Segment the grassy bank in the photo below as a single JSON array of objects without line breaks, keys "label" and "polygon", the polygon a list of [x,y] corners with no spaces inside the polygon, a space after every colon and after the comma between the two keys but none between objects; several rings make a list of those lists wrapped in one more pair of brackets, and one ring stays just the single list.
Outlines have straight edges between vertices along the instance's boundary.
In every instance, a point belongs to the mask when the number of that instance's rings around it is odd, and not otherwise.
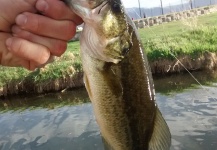
[{"label": "grassy bank", "polygon": [[170,23],[143,29],[140,29],[139,32],[144,46],[147,52],[149,60],[153,61],[160,58],[165,58],[174,59],[173,55],[177,56],[182,55],[190,55],[193,57],[206,51],[212,52],[216,52],[217,50],[217,13],[213,13],[205,16],[199,16],[201,17],[187,19],[173,22]]},{"label": "grassy bank", "polygon": [[177,56],[184,55],[189,55],[193,57],[196,57],[206,51],[212,52],[216,52],[217,50],[217,26],[209,27],[205,26],[201,26],[191,30],[174,35],[168,35],[162,36],[159,38],[152,39],[148,40],[144,40],[142,41],[145,46],[146,52],[147,50],[148,57],[150,61],[153,61],[160,58],[174,59],[174,56],[179,57]]},{"label": "grassy bank", "polygon": [[[217,12],[209,15],[199,17],[186,20],[179,21],[143,29],[139,29],[139,31],[142,41],[147,52],[148,57],[151,62],[157,59],[162,58],[174,59],[173,55],[190,55],[194,57],[206,51],[216,52],[217,48]],[[28,79],[32,82],[36,83],[41,83],[47,81],[56,79],[67,76],[72,76],[78,72],[82,71],[82,68],[79,55],[79,42],[69,42],[67,51],[61,58],[57,58],[55,62],[46,66],[45,68],[39,69],[34,72],[29,72],[24,69],[20,68],[14,68],[0,67],[0,87],[4,86],[8,82],[16,80],[17,82],[21,82],[25,79]]]}]

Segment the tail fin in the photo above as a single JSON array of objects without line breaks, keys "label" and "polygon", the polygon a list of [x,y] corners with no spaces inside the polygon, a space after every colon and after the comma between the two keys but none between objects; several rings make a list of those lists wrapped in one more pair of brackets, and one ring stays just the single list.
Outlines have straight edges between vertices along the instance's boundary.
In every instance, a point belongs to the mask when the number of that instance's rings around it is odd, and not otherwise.
[{"label": "tail fin", "polygon": [[157,107],[155,122],[154,125],[153,133],[149,143],[149,150],[168,150],[170,149],[171,141],[171,136],[168,126],[165,121],[164,118],[163,118],[161,113]]}]

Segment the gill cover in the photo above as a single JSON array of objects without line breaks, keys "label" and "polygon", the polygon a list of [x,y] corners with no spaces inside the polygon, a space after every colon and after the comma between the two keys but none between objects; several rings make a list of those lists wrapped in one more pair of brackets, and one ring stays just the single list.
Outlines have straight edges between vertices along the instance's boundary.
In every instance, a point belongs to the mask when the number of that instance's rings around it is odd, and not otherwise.
[{"label": "gill cover", "polygon": [[123,59],[125,54],[128,50],[130,46],[131,42],[131,36],[128,31],[128,25],[125,13],[124,8],[120,0],[79,0],[81,1],[73,0],[66,0],[74,11],[84,20],[84,28],[80,37],[81,47],[82,51],[86,53],[92,57],[106,62],[110,62],[117,63]]}]

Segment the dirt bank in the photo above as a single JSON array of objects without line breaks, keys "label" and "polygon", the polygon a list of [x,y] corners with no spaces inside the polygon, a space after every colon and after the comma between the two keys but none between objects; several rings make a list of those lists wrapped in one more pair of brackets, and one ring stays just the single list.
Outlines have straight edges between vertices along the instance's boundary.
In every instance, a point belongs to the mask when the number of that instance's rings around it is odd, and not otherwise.
[{"label": "dirt bank", "polygon": [[185,72],[186,70],[186,69],[190,71],[207,70],[212,70],[216,68],[217,66],[217,53],[205,52],[205,53],[193,58],[190,56],[180,56],[176,59],[172,60],[164,59],[160,59],[156,61],[150,62],[150,66],[153,74],[169,74],[174,73]]},{"label": "dirt bank", "polygon": [[67,89],[83,87],[84,86],[83,81],[83,73],[78,73],[73,76],[69,76],[51,81],[44,82],[42,83],[35,83],[27,79],[22,82],[18,82],[14,81],[3,86],[5,87],[0,88],[0,97],[3,97],[11,95],[24,94],[39,94],[51,92],[57,92],[62,91]]},{"label": "dirt bank", "polygon": [[[63,78],[57,79],[53,81],[49,81],[41,83],[35,83],[30,80],[25,80],[22,82],[18,82],[14,81],[7,84],[2,88],[0,88],[0,97],[3,97],[11,95],[24,94],[38,94],[52,92],[56,92],[72,88],[78,88],[84,86],[83,79],[83,73],[77,73],[76,75],[72,76],[73,77],[69,76]],[[178,57],[178,60],[176,60],[160,59],[156,61],[150,62],[150,65],[153,75],[158,74],[164,74],[164,75],[173,73],[177,73],[186,71],[185,68],[189,70],[189,71],[206,70],[212,70],[216,68],[217,66],[217,54],[215,53],[207,52],[195,58],[193,58],[189,56],[182,56]]]}]

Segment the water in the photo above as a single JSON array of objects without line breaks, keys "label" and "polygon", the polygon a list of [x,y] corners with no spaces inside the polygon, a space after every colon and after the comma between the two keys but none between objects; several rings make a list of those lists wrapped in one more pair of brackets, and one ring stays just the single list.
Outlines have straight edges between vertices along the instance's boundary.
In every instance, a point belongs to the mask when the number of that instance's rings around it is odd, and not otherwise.
[{"label": "water", "polygon": [[157,94],[158,100],[158,104],[164,115],[170,128],[172,135],[172,150],[203,150],[207,149],[216,150],[217,148],[217,120],[216,116],[217,112],[217,94],[216,90],[217,84],[213,87],[205,87],[210,94],[208,96],[204,89],[195,89],[189,90],[183,93],[176,94],[169,96],[164,96],[160,94]]},{"label": "water", "polygon": [[[84,89],[58,94],[51,94],[38,96],[34,96],[27,98],[22,97],[10,98],[0,102],[0,149],[3,150],[103,150],[103,145],[100,136],[99,130],[94,117],[92,107],[88,100],[87,94]],[[156,94],[158,105],[170,128],[172,135],[172,145],[171,150],[203,150],[208,149],[213,150],[217,150],[217,95],[216,89],[217,87],[217,82],[214,82],[208,86],[193,88],[186,90],[182,90],[187,87],[186,83],[194,83],[194,81],[186,77],[182,75],[182,76],[169,77],[161,79],[156,78],[156,89],[161,92]],[[198,74],[198,79],[202,78],[204,80],[213,78]],[[175,92],[174,89],[178,89],[179,92]]]}]

